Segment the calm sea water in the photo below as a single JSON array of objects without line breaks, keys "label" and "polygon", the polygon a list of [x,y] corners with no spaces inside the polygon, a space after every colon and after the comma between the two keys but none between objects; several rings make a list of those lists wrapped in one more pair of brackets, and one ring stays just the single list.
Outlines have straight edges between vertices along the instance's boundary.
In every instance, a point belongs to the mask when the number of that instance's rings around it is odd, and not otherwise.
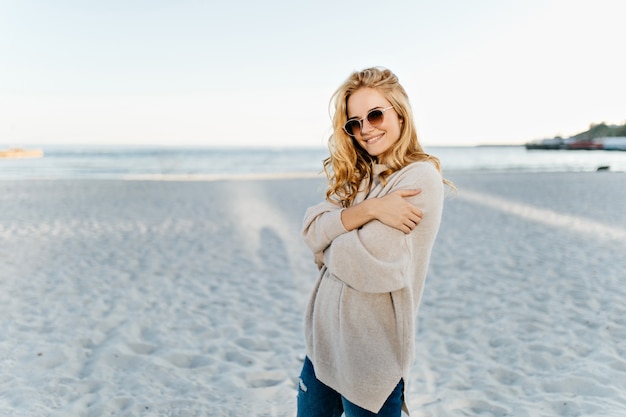
[{"label": "calm sea water", "polygon": [[[136,177],[154,177],[187,175],[192,176],[216,176],[295,173],[319,173],[322,169],[322,161],[327,155],[327,150],[322,148],[302,149],[282,149],[137,147],[69,146],[49,146],[43,148],[45,155],[42,159],[0,159],[0,179],[22,179],[43,178],[64,179],[81,178],[118,179]],[[626,152],[614,151],[574,151],[526,150],[523,146],[501,147],[482,146],[478,147],[429,147],[426,151],[439,157],[445,172],[470,171],[501,172],[505,171],[538,172],[596,171],[600,167],[608,167],[612,171],[626,172]]]}]

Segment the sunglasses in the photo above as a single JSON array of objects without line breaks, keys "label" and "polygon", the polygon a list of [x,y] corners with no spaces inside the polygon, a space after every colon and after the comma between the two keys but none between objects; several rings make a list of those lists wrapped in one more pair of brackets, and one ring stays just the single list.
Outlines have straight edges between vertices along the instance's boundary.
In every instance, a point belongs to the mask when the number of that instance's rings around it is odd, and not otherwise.
[{"label": "sunglasses", "polygon": [[384,119],[384,112],[393,108],[392,106],[385,108],[372,110],[368,113],[366,117],[359,119],[352,119],[347,121],[343,127],[343,129],[349,136],[354,137],[357,132],[361,134],[363,127],[363,121],[367,119],[368,123],[373,127],[377,127],[381,125]]}]

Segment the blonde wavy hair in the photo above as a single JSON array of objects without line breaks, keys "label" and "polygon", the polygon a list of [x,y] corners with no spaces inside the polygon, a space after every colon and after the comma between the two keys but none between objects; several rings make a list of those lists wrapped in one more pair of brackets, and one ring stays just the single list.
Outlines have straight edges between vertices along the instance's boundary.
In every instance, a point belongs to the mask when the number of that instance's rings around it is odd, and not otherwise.
[{"label": "blonde wavy hair", "polygon": [[[329,182],[326,196],[329,201],[338,201],[342,207],[348,207],[352,205],[362,182],[367,179],[371,188],[373,164],[379,161],[384,161],[388,168],[378,176],[384,185],[390,175],[411,163],[419,161],[429,161],[441,172],[439,159],[424,152],[419,142],[407,93],[400,84],[396,75],[388,69],[376,67],[352,73],[331,97],[331,105],[334,105],[333,124],[333,132],[328,141],[330,156],[324,160],[324,170]],[[344,131],[343,127],[347,121],[347,103],[350,96],[360,88],[375,88],[391,103],[401,122],[401,131],[399,140],[388,150],[377,158],[370,155],[360,146],[358,142]],[[448,181],[443,182],[452,185]]]}]

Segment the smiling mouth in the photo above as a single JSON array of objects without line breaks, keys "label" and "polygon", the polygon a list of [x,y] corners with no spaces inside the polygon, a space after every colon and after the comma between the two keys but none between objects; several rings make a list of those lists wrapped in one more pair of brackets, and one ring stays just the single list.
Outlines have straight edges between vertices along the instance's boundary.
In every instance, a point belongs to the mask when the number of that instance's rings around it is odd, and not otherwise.
[{"label": "smiling mouth", "polygon": [[371,138],[363,141],[368,145],[371,145],[376,143],[382,139],[384,135],[385,134],[381,134]]}]

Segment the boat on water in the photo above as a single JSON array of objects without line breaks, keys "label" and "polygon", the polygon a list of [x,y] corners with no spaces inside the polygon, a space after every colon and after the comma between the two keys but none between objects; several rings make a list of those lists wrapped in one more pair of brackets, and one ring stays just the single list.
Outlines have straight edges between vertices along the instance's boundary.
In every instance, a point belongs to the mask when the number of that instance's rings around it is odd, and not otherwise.
[{"label": "boat on water", "polygon": [[526,149],[530,150],[531,149],[553,149],[551,150],[564,149],[565,147],[565,141],[561,138],[551,138],[549,139],[542,139],[529,142],[525,144]]},{"label": "boat on water", "polygon": [[607,150],[613,150],[626,151],[626,137],[608,137],[604,139],[604,149]]},{"label": "boat on water", "polygon": [[14,148],[4,150],[0,150],[0,158],[40,158],[44,156],[44,152],[40,149],[30,149]]},{"label": "boat on water", "polygon": [[571,140],[566,142],[566,149],[571,150],[604,150],[604,143],[603,138],[593,138],[591,139],[585,139]]},{"label": "boat on water", "polygon": [[570,138],[566,139],[559,138],[536,140],[525,144],[526,149],[572,150],[617,150],[626,151],[626,137],[597,137],[599,138],[583,139]]}]

